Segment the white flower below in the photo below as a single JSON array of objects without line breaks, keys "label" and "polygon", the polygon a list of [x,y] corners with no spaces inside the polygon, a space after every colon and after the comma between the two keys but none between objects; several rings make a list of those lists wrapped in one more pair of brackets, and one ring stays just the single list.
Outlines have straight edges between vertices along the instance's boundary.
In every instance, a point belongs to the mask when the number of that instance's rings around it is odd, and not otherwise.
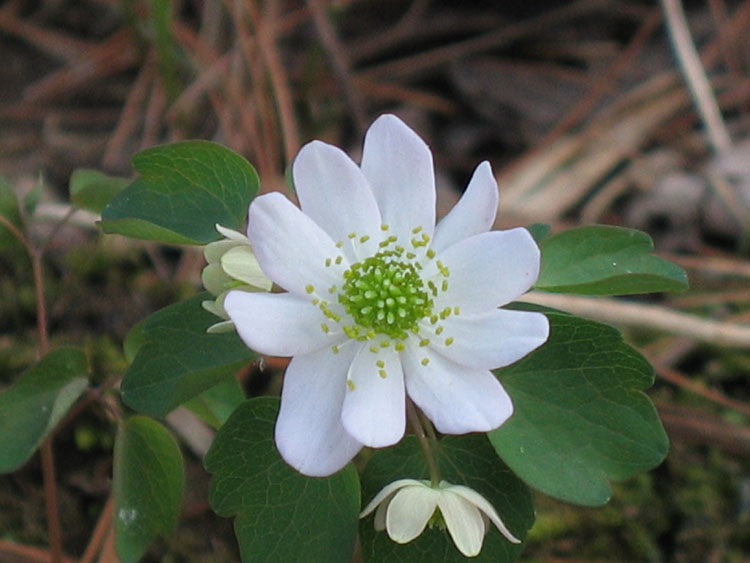
[{"label": "white flower below", "polygon": [[340,470],[364,446],[379,448],[397,443],[404,435],[406,394],[443,434],[493,431],[513,413],[512,402],[492,370],[513,363],[547,341],[548,320],[540,313],[498,309],[523,295],[536,282],[540,264],[540,250],[526,229],[490,231],[497,209],[498,189],[488,162],[478,165],[461,200],[439,224],[435,225],[435,184],[431,151],[423,141],[397,117],[387,114],[375,121],[366,134],[361,167],[336,147],[317,141],[303,146],[292,167],[301,210],[278,192],[259,196],[250,204],[247,236],[263,272],[287,293],[272,294],[230,291],[223,304],[244,343],[262,354],[293,357],[285,374],[275,438],[281,456],[304,475],[325,476]]},{"label": "white flower below", "polygon": [[375,510],[374,526],[377,531],[386,530],[390,538],[397,543],[406,544],[421,535],[427,525],[442,525],[446,528],[458,550],[466,557],[474,557],[480,553],[490,522],[512,543],[522,543],[506,527],[494,507],[482,496],[474,490],[462,485],[454,485],[442,480],[437,487],[431,486],[430,482],[411,479],[402,479],[389,484],[379,492],[360,514],[360,518],[364,518]]},{"label": "white flower below", "polygon": [[230,290],[255,291],[270,291],[273,282],[264,275],[253,252],[247,237],[241,233],[217,224],[215,229],[226,238],[207,244],[204,248],[204,255],[208,265],[203,269],[201,277],[205,289],[215,296],[215,300],[201,302],[204,309],[225,320],[215,324],[206,330],[210,333],[219,333],[234,330],[234,324],[230,319],[223,306],[224,299]]}]

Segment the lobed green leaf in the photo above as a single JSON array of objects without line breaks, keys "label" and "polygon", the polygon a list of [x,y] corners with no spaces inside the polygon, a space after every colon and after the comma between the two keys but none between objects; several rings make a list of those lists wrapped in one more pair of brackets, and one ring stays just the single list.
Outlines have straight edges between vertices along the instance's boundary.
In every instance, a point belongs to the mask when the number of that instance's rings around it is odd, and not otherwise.
[{"label": "lobed green leaf", "polygon": [[157,312],[136,326],[137,336],[128,339],[129,354],[136,354],[123,379],[121,386],[123,400],[130,407],[140,412],[158,417],[164,416],[178,406],[222,382],[255,357],[255,353],[248,349],[235,333],[209,334],[205,330],[217,321],[217,317],[202,309],[201,302],[212,297],[205,292],[183,302],[172,305]]},{"label": "lobed green leaf", "polygon": [[108,233],[115,233],[141,239],[157,240],[177,244],[204,244],[218,239],[219,235],[214,227],[217,223],[229,228],[241,230],[250,202],[257,192],[259,182],[257,174],[251,164],[241,156],[222,146],[208,141],[187,141],[155,147],[138,153],[133,160],[133,166],[142,175],[117,194],[102,212],[101,228]]},{"label": "lobed green leaf", "polygon": [[[441,439],[436,453],[441,478],[453,484],[468,486],[484,496],[494,507],[510,531],[522,541],[535,519],[531,492],[498,457],[486,437],[482,435],[462,436],[446,436]],[[452,562],[467,561],[458,550],[445,529],[428,528],[415,540],[403,545],[392,542],[386,531],[378,532],[374,530],[373,515],[361,520],[360,535],[364,561],[378,562],[382,561],[412,563]],[[400,479],[429,479],[429,471],[415,436],[407,436],[396,446],[374,452],[362,475],[363,503],[368,503],[384,486]],[[471,561],[501,563],[516,561],[523,549],[523,545],[511,544],[491,523],[481,553]]]},{"label": "lobed green leaf", "polygon": [[175,529],[181,506],[184,487],[184,472],[182,456],[178,445],[172,435],[157,421],[141,415],[135,415],[122,422],[118,430],[115,443],[113,487],[114,503],[115,549],[121,561],[126,563],[139,561],[156,536],[169,534]]},{"label": "lobed green leaf", "polygon": [[262,397],[248,400],[237,409],[220,429],[204,461],[206,469],[213,474],[210,492],[210,503],[219,516],[235,517],[234,525],[243,561],[263,562],[302,561],[309,563],[347,563],[351,560],[355,545],[360,494],[357,474],[352,464],[328,478],[312,478],[303,476],[286,464],[279,455],[274,444],[273,431],[278,409],[278,398]]},{"label": "lobed green leaf", "polygon": [[596,225],[575,228],[544,238],[540,244],[542,255],[541,271],[535,287],[544,291],[596,295],[621,295],[683,290],[688,287],[686,272],[673,263],[652,254],[654,248],[650,237],[645,233],[635,230],[610,226]]},{"label": "lobed green leaf", "polygon": [[87,387],[87,361],[83,351],[72,348],[58,348],[49,353],[27,371],[9,388],[0,393],[0,473],[11,472],[23,465],[40,445]]},{"label": "lobed green leaf", "polygon": [[653,368],[643,356],[624,342],[618,329],[563,313],[546,312],[550,325],[550,336],[546,344],[522,360],[497,372],[514,403],[514,414],[505,424],[488,435],[498,454],[517,475],[531,486],[556,498],[585,505],[604,505],[611,496],[610,480],[622,480],[658,465],[668,453],[668,440],[653,404],[642,391],[652,385],[654,377]]}]

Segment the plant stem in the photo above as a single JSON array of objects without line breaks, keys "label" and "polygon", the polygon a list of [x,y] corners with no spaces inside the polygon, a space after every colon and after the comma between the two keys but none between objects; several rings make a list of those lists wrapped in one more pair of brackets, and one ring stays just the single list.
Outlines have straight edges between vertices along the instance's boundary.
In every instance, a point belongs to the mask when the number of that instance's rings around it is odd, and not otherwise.
[{"label": "plant stem", "polygon": [[[50,555],[52,563],[62,563],[62,545],[58,506],[54,458],[52,443],[54,434],[51,435],[44,441],[40,449],[46,510],[50,545]],[[39,339],[38,350],[40,358],[46,355],[49,350],[49,344],[46,306],[44,296],[43,263],[43,250],[37,249],[15,224],[0,215],[0,224],[9,230],[24,246],[29,256],[31,261],[35,293],[38,335]]]},{"label": "plant stem", "polygon": [[41,447],[41,455],[45,504],[46,508],[51,559],[52,563],[60,563],[62,560],[62,543],[57,496],[56,480],[54,460],[52,445],[52,435],[44,441]]},{"label": "plant stem", "polygon": [[428,467],[432,486],[437,487],[441,480],[437,466],[433,449],[430,443],[436,443],[434,431],[429,424],[430,439],[426,434],[424,427],[421,422],[419,413],[411,400],[407,397],[406,401],[407,413],[407,417],[418,439]]},{"label": "plant stem", "polygon": [[[48,530],[52,563],[60,563],[62,559],[62,540],[59,515],[53,445],[54,434],[52,433],[43,443],[41,447],[41,457]],[[39,339],[39,354],[41,358],[49,352],[49,343],[46,305],[44,295],[43,265],[42,260],[44,254],[29,243],[28,247],[31,259],[35,290],[37,317],[37,324]]]},{"label": "plant stem", "polygon": [[84,553],[81,558],[79,563],[93,563],[97,553],[99,552],[109,533],[112,528],[112,518],[114,503],[114,498],[111,493],[103,508],[96,526]]},{"label": "plant stem", "polygon": [[45,356],[49,350],[49,345],[47,325],[47,315],[44,294],[43,266],[42,261],[42,253],[33,247],[29,247],[35,290],[38,335],[39,337],[39,344],[38,348],[40,357]]}]

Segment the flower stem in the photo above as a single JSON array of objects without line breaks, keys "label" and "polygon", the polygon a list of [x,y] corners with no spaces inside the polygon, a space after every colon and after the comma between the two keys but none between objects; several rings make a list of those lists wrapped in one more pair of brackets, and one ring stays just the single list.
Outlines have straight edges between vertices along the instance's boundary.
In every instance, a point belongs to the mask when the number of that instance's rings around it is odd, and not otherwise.
[{"label": "flower stem", "polygon": [[407,417],[419,442],[429,470],[431,483],[432,487],[437,487],[441,480],[435,457],[434,451],[432,446],[436,445],[437,441],[433,430],[431,424],[427,423],[429,438],[425,432],[425,428],[420,419],[420,414],[411,400],[407,397],[406,401],[407,411]]}]

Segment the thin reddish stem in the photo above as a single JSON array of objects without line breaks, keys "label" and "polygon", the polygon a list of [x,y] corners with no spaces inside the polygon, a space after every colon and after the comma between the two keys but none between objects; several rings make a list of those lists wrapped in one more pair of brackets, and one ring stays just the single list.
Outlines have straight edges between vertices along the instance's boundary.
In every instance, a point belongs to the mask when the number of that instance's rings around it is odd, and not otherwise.
[{"label": "thin reddish stem", "polygon": [[[52,563],[62,563],[62,540],[59,515],[54,458],[52,446],[53,435],[51,434],[43,443],[40,449],[46,510],[50,545],[50,556]],[[43,250],[36,248],[18,227],[4,217],[0,216],[0,223],[12,233],[24,246],[31,260],[36,302],[37,324],[39,340],[38,349],[40,358],[44,356],[49,352],[49,345],[46,304],[44,297],[43,263]]]}]

